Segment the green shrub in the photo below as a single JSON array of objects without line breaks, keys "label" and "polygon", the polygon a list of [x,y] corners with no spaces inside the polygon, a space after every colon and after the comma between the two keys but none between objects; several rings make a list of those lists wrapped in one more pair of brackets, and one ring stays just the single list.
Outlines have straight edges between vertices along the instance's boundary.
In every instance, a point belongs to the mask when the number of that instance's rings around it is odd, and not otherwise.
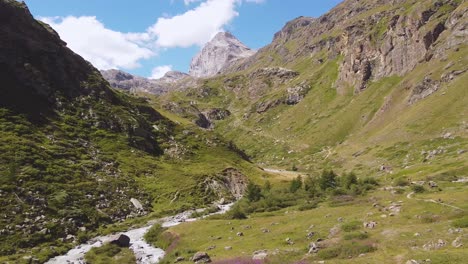
[{"label": "green shrub", "polygon": [[333,170],[328,171],[324,170],[321,175],[318,182],[319,186],[321,190],[333,189],[336,188],[337,184],[336,178],[337,176],[333,171]]},{"label": "green shrub", "polygon": [[317,208],[318,204],[317,202],[309,202],[311,203],[306,203],[299,206],[298,209],[300,211],[305,211]]},{"label": "green shrub", "polygon": [[456,227],[457,228],[468,228],[468,216],[464,216],[466,217],[463,217],[459,219],[457,219],[452,222],[452,226]]},{"label": "green shrub", "polygon": [[126,248],[122,248],[114,244],[109,243],[97,248],[92,248],[85,256],[86,263],[93,264],[103,264],[132,263],[136,263],[136,259],[133,253],[130,249]]},{"label": "green shrub", "polygon": [[161,235],[166,229],[164,228],[159,224],[156,224],[152,226],[144,236],[144,239],[149,243],[153,245],[156,245]]},{"label": "green shrub", "polygon": [[235,205],[227,214],[228,218],[231,219],[246,219],[247,217],[245,213],[240,207],[239,205]]},{"label": "green shrub", "polygon": [[376,250],[376,248],[372,246],[356,242],[347,242],[337,246],[336,246],[329,248],[323,249],[318,252],[318,256],[323,259],[342,258],[358,257],[360,254],[372,252]]},{"label": "green shrub", "polygon": [[403,178],[399,178],[395,180],[394,185],[397,186],[402,187],[407,186],[409,185],[409,181],[407,179]]},{"label": "green shrub", "polygon": [[345,240],[363,240],[368,238],[369,237],[368,233],[358,232],[353,232],[351,233],[345,234],[344,237]]},{"label": "green shrub", "polygon": [[262,198],[261,187],[251,182],[248,183],[246,190],[246,197],[249,201],[254,202],[259,200]]},{"label": "green shrub", "polygon": [[362,222],[358,221],[351,221],[353,222],[346,223],[341,226],[341,229],[346,232],[349,232],[357,230],[361,228],[362,224]]},{"label": "green shrub", "polygon": [[421,185],[412,185],[411,189],[412,189],[413,192],[417,193],[421,193],[425,192],[425,188]]},{"label": "green shrub", "polygon": [[297,176],[296,178],[291,181],[289,190],[291,193],[295,193],[302,188],[302,178],[301,176]]}]

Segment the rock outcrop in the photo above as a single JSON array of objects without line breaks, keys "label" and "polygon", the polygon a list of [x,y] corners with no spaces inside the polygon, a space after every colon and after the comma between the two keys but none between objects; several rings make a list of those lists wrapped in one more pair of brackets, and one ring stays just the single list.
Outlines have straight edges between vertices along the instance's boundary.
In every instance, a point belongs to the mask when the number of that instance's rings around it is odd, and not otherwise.
[{"label": "rock outcrop", "polygon": [[234,36],[228,32],[220,32],[209,42],[202,49],[192,60],[190,67],[189,74],[195,77],[211,77],[221,72],[224,68],[228,67],[238,60],[252,56],[255,52],[242,43]]}]

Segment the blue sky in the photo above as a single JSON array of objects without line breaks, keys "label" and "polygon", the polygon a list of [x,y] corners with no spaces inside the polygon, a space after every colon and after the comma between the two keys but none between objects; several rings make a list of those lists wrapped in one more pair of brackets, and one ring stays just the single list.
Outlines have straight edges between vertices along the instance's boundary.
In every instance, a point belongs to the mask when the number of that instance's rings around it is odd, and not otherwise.
[{"label": "blue sky", "polygon": [[255,50],[270,43],[274,34],[282,28],[286,22],[300,16],[318,17],[337,5],[342,0],[178,0],[25,0],[33,16],[50,24],[68,44],[69,47],[101,69],[118,68],[136,75],[158,78],[169,69],[187,72],[191,59],[210,38],[220,31],[230,31],[244,43]]}]

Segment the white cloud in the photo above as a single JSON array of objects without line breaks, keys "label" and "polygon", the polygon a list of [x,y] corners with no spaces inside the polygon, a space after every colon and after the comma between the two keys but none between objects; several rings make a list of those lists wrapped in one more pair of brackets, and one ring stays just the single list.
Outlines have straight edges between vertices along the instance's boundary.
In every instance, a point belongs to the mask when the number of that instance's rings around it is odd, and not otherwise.
[{"label": "white cloud", "polygon": [[172,65],[163,65],[165,66],[160,66],[153,68],[151,75],[149,78],[152,79],[157,79],[161,78],[168,72],[172,70]]},{"label": "white cloud", "polygon": [[266,0],[245,0],[246,2],[253,3],[257,3],[257,4],[266,2]]},{"label": "white cloud", "polygon": [[100,69],[121,68],[130,69],[140,67],[139,60],[143,59],[147,59],[155,55],[154,51],[148,48],[144,47],[141,43],[150,39],[149,35],[145,33],[135,33],[127,34],[105,28],[103,24],[94,17],[88,16],[77,17],[71,16],[63,18],[38,18],[51,25],[59,34],[62,39],[67,42],[69,47],[74,51],[82,56],[96,67]]},{"label": "white cloud", "polygon": [[[146,32],[136,32],[124,33],[106,28],[95,16],[42,17],[38,19],[47,23],[58,32],[61,38],[66,41],[71,49],[89,61],[96,67],[100,69],[109,69],[113,68],[130,69],[140,67],[140,61],[154,57],[160,51],[170,48],[185,48],[195,45],[202,46],[219,32],[235,18],[239,15],[236,10],[239,5],[244,2],[260,3],[267,0],[184,0],[185,4],[200,2],[197,6],[183,13],[172,17],[164,16],[159,18],[156,23],[148,28]],[[152,77],[159,75],[157,70],[167,70],[169,65],[154,68]]]},{"label": "white cloud", "polygon": [[149,33],[154,34],[157,38],[156,43],[161,47],[171,48],[172,47],[189,47],[193,45],[202,45],[211,39],[214,35],[222,30],[224,26],[230,22],[234,18],[239,15],[235,9],[239,0],[207,0],[197,7],[182,14],[169,18],[159,18],[153,26],[148,29]]},{"label": "white cloud", "polygon": [[186,5],[190,5],[192,3],[202,1],[200,0],[184,0],[184,4]]}]

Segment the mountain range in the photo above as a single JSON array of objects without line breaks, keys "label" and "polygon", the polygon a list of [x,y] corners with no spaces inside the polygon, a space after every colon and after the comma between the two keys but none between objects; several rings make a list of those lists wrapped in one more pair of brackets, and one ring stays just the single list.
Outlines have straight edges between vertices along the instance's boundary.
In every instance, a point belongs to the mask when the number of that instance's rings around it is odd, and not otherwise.
[{"label": "mountain range", "polygon": [[[459,0],[346,0],[319,18],[299,17],[289,22],[274,35],[270,44],[254,52],[228,32],[218,33],[192,60],[189,73],[169,72],[161,79],[148,79],[117,70],[100,71],[71,50],[50,26],[33,18],[25,4],[12,0],[0,0],[0,176],[0,235],[0,263],[41,263],[95,237],[155,223],[154,219],[200,207],[192,216],[200,216],[217,210],[216,204],[237,202],[229,213],[168,228],[154,225],[145,237],[148,243],[167,251],[160,263],[211,261],[224,263],[463,263],[468,256],[466,251],[468,220],[467,180],[468,166],[468,45],[468,2]],[[90,252],[86,257],[88,263],[116,263],[132,251],[111,245]]]}]

